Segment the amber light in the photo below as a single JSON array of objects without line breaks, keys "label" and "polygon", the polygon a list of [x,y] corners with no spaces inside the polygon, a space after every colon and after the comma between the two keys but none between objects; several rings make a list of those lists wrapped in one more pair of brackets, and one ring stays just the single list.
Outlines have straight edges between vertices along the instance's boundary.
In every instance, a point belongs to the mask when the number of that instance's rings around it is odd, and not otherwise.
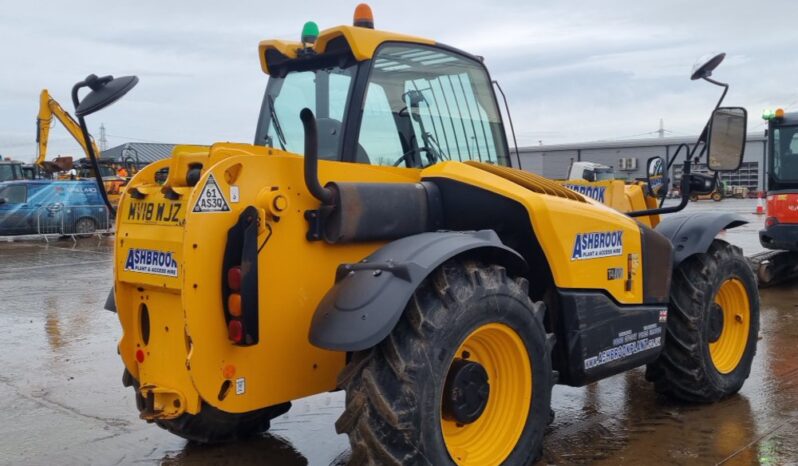
[{"label": "amber light", "polygon": [[365,3],[360,3],[355,9],[353,21],[353,26],[374,29],[374,23],[373,14],[371,9],[369,5]]},{"label": "amber light", "polygon": [[231,293],[228,297],[228,311],[232,317],[241,317],[241,295],[237,293]]},{"label": "amber light", "polygon": [[775,118],[779,119],[783,119],[784,117],[785,112],[783,108],[778,108],[775,112]]}]

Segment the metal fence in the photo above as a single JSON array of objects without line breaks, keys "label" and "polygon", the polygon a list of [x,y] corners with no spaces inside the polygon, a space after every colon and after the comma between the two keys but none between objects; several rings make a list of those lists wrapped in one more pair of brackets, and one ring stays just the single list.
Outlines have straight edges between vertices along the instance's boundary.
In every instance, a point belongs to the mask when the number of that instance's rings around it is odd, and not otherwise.
[{"label": "metal fence", "polygon": [[47,206],[39,207],[36,213],[36,234],[42,235],[81,236],[97,235],[110,232],[113,226],[108,209],[103,205],[74,205],[52,204]]}]

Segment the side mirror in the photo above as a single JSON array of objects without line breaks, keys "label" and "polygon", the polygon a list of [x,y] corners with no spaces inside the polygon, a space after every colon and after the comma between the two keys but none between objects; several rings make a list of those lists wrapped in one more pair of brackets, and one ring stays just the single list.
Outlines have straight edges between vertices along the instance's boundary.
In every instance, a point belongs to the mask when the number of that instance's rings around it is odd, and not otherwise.
[{"label": "side mirror", "polygon": [[691,75],[691,80],[696,80],[710,77],[715,68],[724,60],[726,53],[720,53],[715,55],[709,55],[701,58],[694,66]]},{"label": "side mirror", "polygon": [[669,182],[666,168],[666,164],[662,157],[657,156],[648,159],[647,166],[647,182],[650,195],[657,198],[664,198],[667,193]]},{"label": "side mirror", "polygon": [[98,77],[92,74],[87,77],[84,82],[78,84],[84,84],[90,88],[91,92],[82,99],[77,107],[75,112],[78,117],[83,117],[96,112],[104,108],[118,100],[133,88],[138,82],[138,77],[134,76],[128,76],[117,78],[110,76]]},{"label": "side mirror", "polygon": [[747,111],[741,107],[720,107],[714,111],[711,118],[707,140],[708,168],[713,171],[734,171],[738,169],[742,162],[746,140],[747,118]]}]

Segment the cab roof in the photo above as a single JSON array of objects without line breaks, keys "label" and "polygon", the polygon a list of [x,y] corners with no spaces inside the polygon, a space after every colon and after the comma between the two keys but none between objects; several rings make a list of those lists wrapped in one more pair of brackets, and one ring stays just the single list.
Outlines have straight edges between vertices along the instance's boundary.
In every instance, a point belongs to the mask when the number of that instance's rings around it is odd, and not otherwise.
[{"label": "cab roof", "polygon": [[[321,31],[315,43],[308,46],[317,54],[323,54],[336,45],[340,45],[340,40],[344,41],[356,61],[370,60],[379,46],[386,42],[399,42],[435,45],[435,41],[428,39],[407,35],[361,27],[351,26],[338,26]],[[300,41],[264,40],[259,43],[259,56],[261,67],[264,73],[271,74],[269,68],[289,60],[298,58],[303,48]]]}]

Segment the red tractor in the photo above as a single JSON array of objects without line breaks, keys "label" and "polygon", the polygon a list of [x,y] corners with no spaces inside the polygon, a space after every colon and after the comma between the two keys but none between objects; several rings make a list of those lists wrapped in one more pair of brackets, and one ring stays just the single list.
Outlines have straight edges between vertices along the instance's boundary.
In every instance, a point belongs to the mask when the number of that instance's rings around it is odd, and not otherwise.
[{"label": "red tractor", "polygon": [[766,285],[783,281],[798,274],[798,113],[785,113],[782,108],[762,116],[768,121],[766,167],[767,214],[764,229],[759,232],[760,243],[764,247],[773,251],[755,257],[760,283]]}]

